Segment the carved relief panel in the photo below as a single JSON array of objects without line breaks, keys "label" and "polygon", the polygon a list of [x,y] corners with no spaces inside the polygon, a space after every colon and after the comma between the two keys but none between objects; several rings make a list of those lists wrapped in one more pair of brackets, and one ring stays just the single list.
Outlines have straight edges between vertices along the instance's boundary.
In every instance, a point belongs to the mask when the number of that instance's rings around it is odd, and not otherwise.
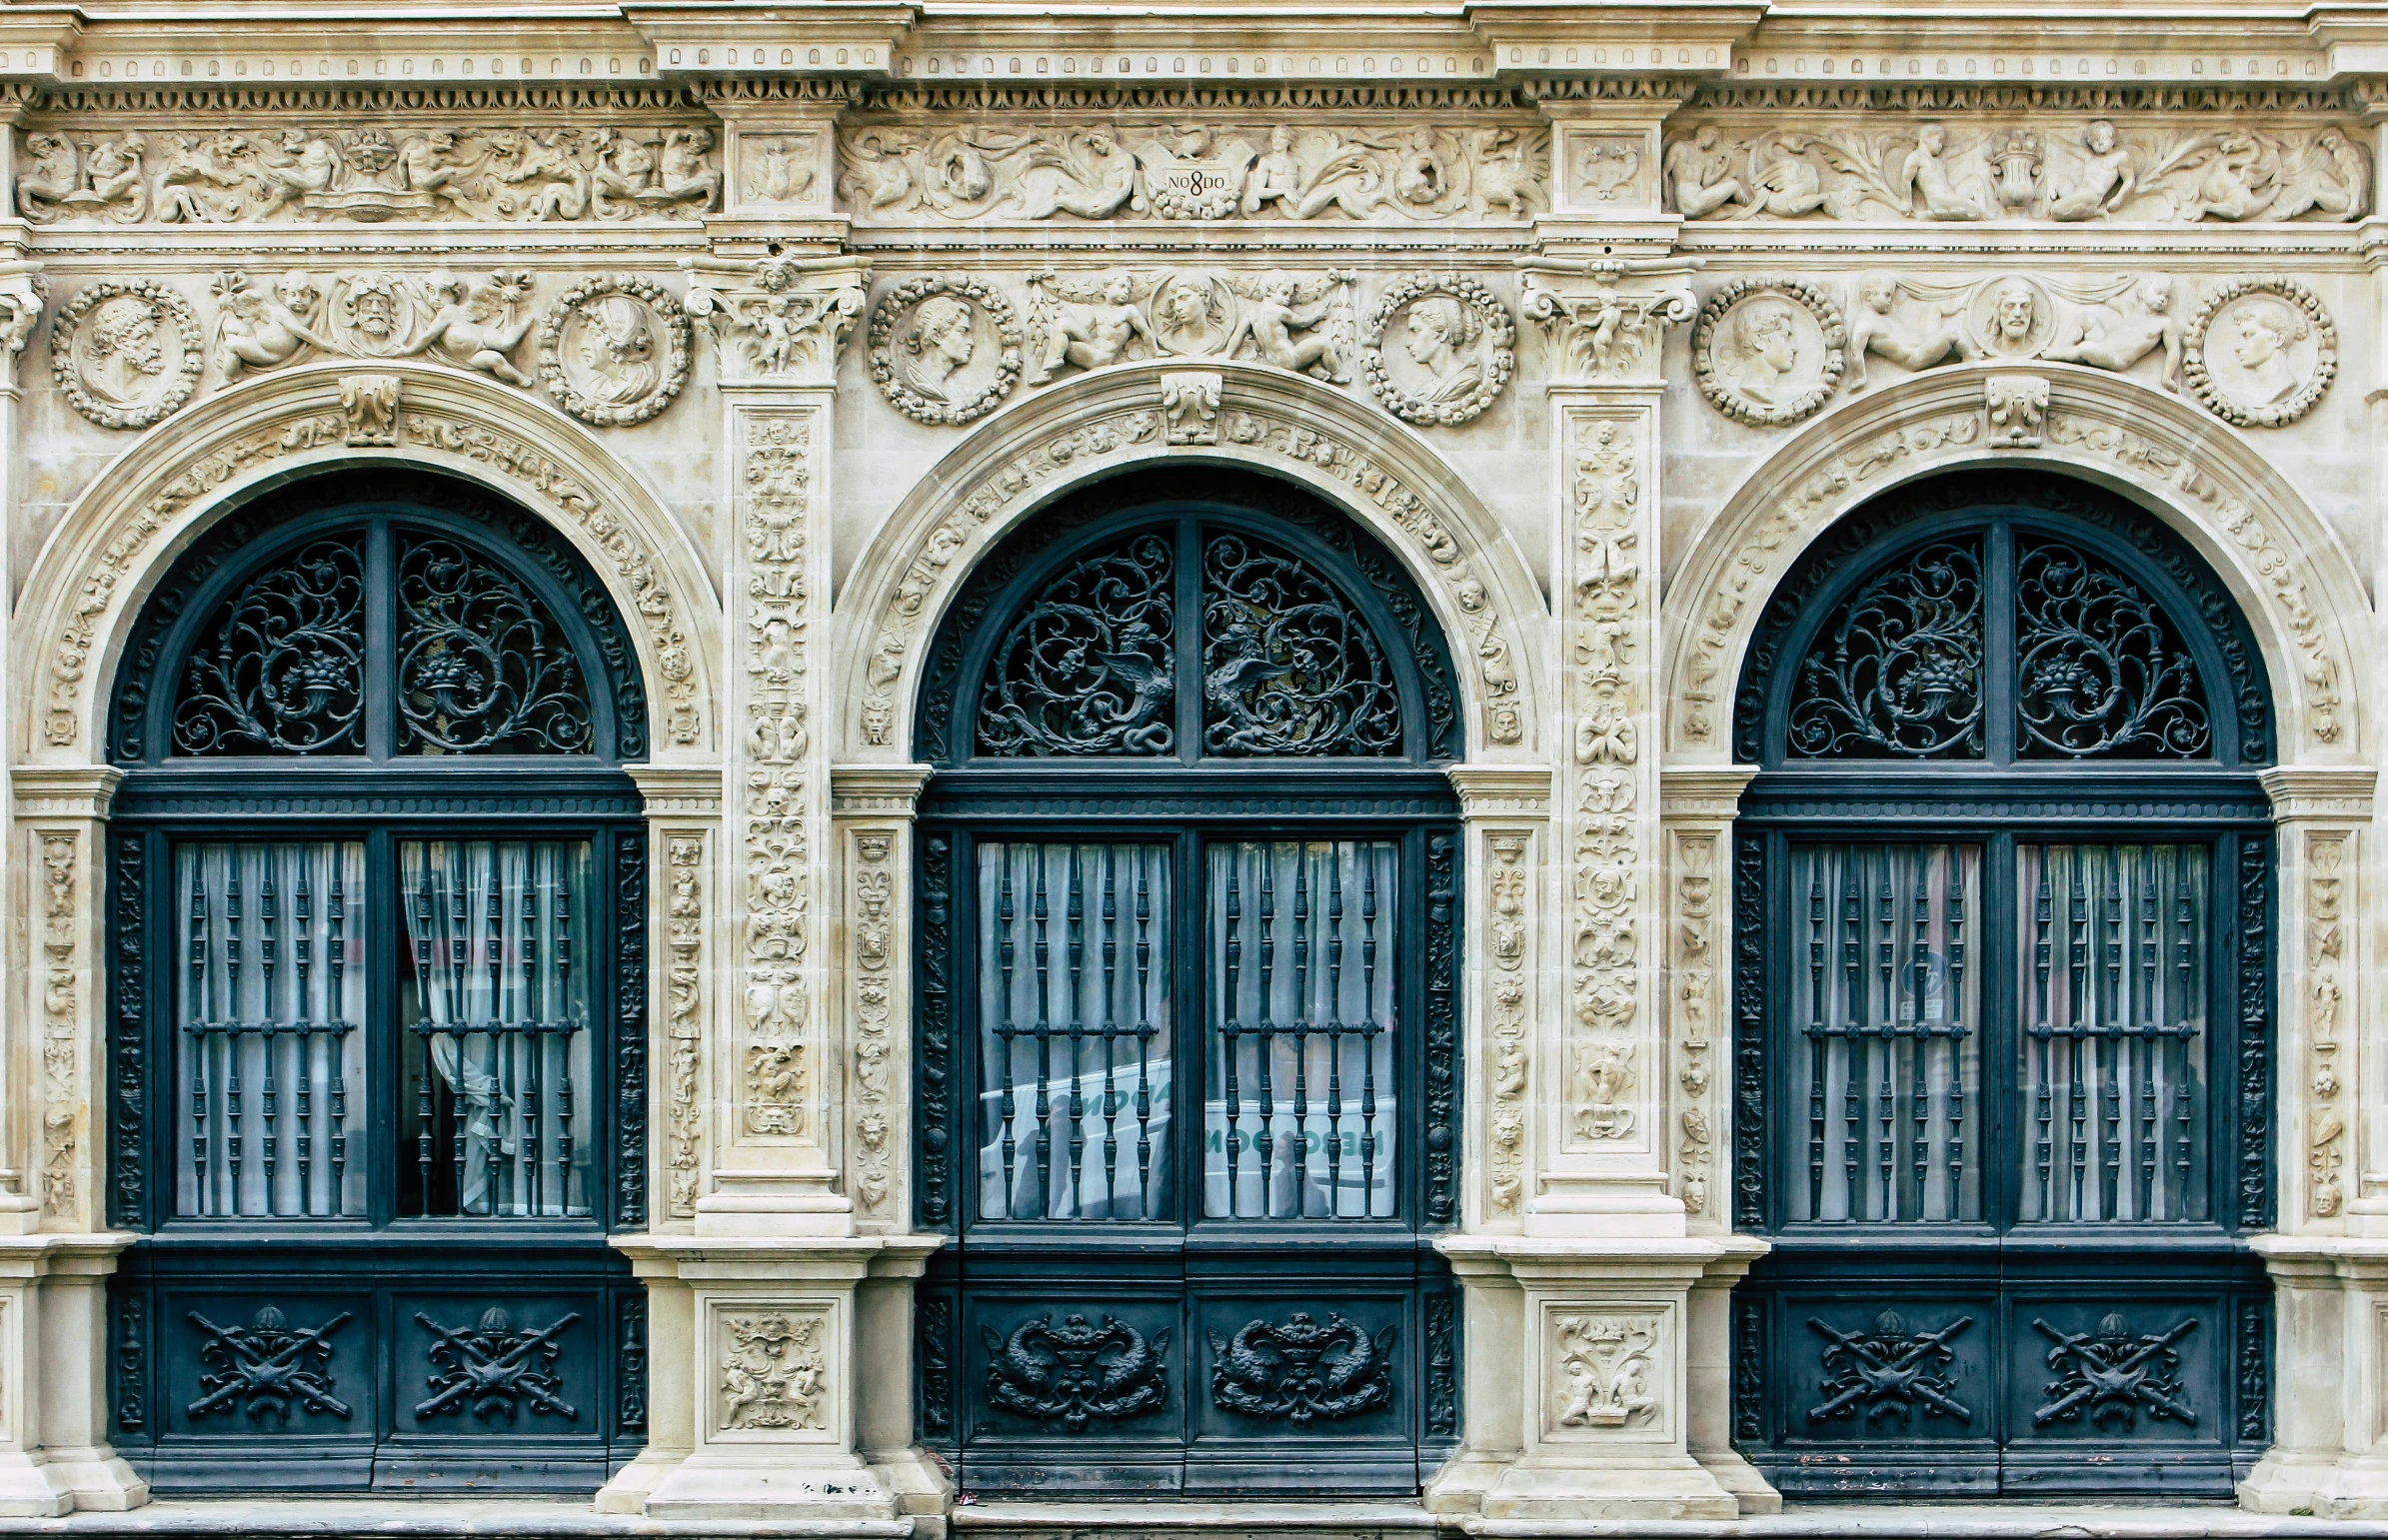
[{"label": "carved relief panel", "polygon": [[1538,1440],[1548,1443],[1669,1443],[1678,1437],[1681,1417],[1679,1303],[1672,1300],[1569,1299],[1544,1297],[1537,1303],[1541,1372]]}]

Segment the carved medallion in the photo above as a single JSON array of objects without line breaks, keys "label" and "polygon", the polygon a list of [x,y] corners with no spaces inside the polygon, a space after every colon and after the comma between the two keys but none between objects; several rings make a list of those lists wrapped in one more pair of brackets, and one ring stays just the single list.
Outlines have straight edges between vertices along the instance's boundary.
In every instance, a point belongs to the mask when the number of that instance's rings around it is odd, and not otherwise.
[{"label": "carved medallion", "polygon": [[1980,356],[2015,358],[2037,357],[2048,345],[2056,323],[2057,307],[2044,286],[2035,279],[2016,274],[1976,288],[1969,298],[1963,318],[1975,352]]},{"label": "carved medallion", "polygon": [[691,331],[682,305],[653,281],[628,275],[606,275],[587,279],[562,294],[542,319],[539,336],[539,369],[550,395],[571,415],[596,426],[628,426],[649,420],[664,410],[687,382],[691,357]]},{"label": "carved medallion", "polygon": [[1733,282],[1709,298],[1692,336],[1692,363],[1703,396],[1723,414],[1754,426],[1784,426],[1800,421],[1820,410],[1836,388],[1843,369],[1846,332],[1840,309],[1820,287],[1790,279],[1754,278]]},{"label": "carved medallion", "polygon": [[182,407],[193,395],[204,361],[202,334],[190,304],[174,290],[150,281],[126,283],[105,281],[86,286],[62,313],[52,334],[53,374],[74,409],[103,428],[136,429],[152,425]]},{"label": "carved medallion", "polygon": [[1365,325],[1362,338],[1363,362],[1372,392],[1392,413],[1410,423],[1452,426],[1470,421],[1491,406],[1514,370],[1514,325],[1503,303],[1475,278],[1449,273],[1412,276],[1387,290]]},{"label": "carved medallion", "polygon": [[871,375],[892,405],[918,422],[931,425],[966,423],[994,411],[1014,389],[1022,369],[1023,335],[1012,307],[992,286],[975,279],[953,275],[917,277],[887,292],[874,310],[869,331]]},{"label": "carved medallion", "polygon": [[1294,1312],[1283,1325],[1253,1319],[1227,1340],[1215,1332],[1207,1333],[1213,1356],[1211,1395],[1214,1406],[1306,1428],[1314,1419],[1344,1417],[1391,1404],[1394,1389],[1389,1358],[1397,1327],[1388,1324],[1372,1335],[1336,1312],[1320,1325],[1307,1312]]},{"label": "carved medallion", "polygon": [[2196,398],[2217,415],[2238,426],[2278,427],[2298,420],[2315,406],[2334,380],[2337,368],[2337,332],[2316,293],[2294,278],[2270,276],[2232,282],[2209,296],[2189,323],[2183,347],[2184,376]]}]

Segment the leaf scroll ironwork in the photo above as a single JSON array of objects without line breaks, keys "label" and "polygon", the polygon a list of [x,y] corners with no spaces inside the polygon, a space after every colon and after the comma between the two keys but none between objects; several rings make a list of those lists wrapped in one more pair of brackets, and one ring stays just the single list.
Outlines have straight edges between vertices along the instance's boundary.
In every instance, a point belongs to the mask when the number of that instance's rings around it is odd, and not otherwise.
[{"label": "leaf scroll ironwork", "polygon": [[507,571],[455,542],[419,538],[408,542],[399,562],[398,704],[401,722],[400,753],[432,755],[469,753],[586,754],[594,751],[592,717],[586,686],[569,640],[543,604]]},{"label": "leaf scroll ironwork", "polygon": [[1804,661],[1789,710],[1788,747],[1799,758],[1980,759],[1984,752],[1984,638],[1981,568],[1977,548],[1970,543],[1934,542],[1871,575],[1831,616]]},{"label": "leaf scroll ironwork", "polygon": [[1394,757],[1401,753],[1402,735],[1397,690],[1382,646],[1362,615],[1323,576],[1295,557],[1239,534],[1217,533],[1206,541],[1203,563],[1204,750],[1225,757],[1302,756]]},{"label": "leaf scroll ironwork", "polygon": [[324,539],[307,545],[285,562],[259,573],[222,607],[190,654],[173,723],[173,752],[183,757],[362,753],[364,580],[361,554],[349,544]]},{"label": "leaf scroll ironwork", "polygon": [[978,752],[997,757],[1166,756],[1175,752],[1175,555],[1167,533],[1147,530],[1079,560],[1056,577],[1015,621],[990,662],[982,697]]},{"label": "leaf scroll ironwork", "polygon": [[2018,747],[2023,757],[2201,759],[2212,753],[2213,732],[2196,670],[2181,637],[2163,612],[2139,588],[2072,546],[2050,542],[2025,545],[2018,550],[2016,573]]}]

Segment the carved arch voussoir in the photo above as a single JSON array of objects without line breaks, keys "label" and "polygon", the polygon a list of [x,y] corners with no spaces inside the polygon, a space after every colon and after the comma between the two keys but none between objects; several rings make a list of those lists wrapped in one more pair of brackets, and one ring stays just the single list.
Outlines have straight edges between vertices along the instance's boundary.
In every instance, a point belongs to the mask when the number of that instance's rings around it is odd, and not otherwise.
[{"label": "carved arch voussoir", "polygon": [[996,414],[929,472],[865,550],[840,600],[837,637],[840,764],[907,759],[919,680],[941,617],[974,563],[1028,516],[1070,490],[1133,467],[1165,460],[1246,467],[1300,485],[1359,520],[1407,567],[1448,639],[1464,697],[1468,759],[1530,758],[1539,754],[1552,627],[1542,596],[1514,543],[1454,470],[1412,432],[1306,378],[1256,365],[1223,364],[1215,442],[1171,444],[1160,365],[1139,364],[1094,371]]},{"label": "carved arch voussoir", "polygon": [[106,754],[103,715],[124,639],[151,588],[213,520],[248,494],[322,471],[379,464],[443,471],[507,497],[553,523],[597,572],[638,649],[650,705],[649,740],[655,760],[698,755],[717,743],[719,600],[697,552],[662,500],[589,433],[554,410],[461,372],[423,365],[389,365],[380,371],[395,409],[360,427],[353,364],[285,370],[222,393],[146,436],[102,473],[57,528],[27,575],[25,603],[14,639],[25,736],[13,749],[24,762],[94,763]]},{"label": "carved arch voussoir", "polygon": [[1849,511],[1891,489],[1931,475],[1984,466],[2033,467],[2070,474],[2130,497],[2179,534],[2216,573],[2246,617],[2263,655],[2278,713],[2280,762],[2359,760],[2365,740],[2357,682],[2374,676],[2364,590],[2355,566],[2337,537],[2290,484],[2241,438],[2174,397],[2093,369],[2039,362],[2031,372],[2051,385],[2041,441],[2026,451],[2008,447],[1988,422],[1989,401],[2010,370],[1977,365],[1933,371],[1826,412],[1759,465],[1697,534],[1670,582],[1664,643],[1665,741],[1674,763],[1724,763],[1730,756],[1732,696],[1751,637],[1771,593],[1807,546]]}]

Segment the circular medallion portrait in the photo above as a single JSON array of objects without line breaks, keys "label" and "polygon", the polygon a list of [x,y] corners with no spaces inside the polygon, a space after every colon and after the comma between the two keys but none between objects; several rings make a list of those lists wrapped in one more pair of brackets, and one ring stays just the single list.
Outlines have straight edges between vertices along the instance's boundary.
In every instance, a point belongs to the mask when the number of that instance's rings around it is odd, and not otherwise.
[{"label": "circular medallion portrait", "polygon": [[889,291],[874,310],[869,331],[871,374],[890,403],[913,420],[932,425],[966,423],[993,411],[1011,393],[1022,371],[1022,333],[1012,307],[992,286],[956,275],[915,278]]},{"label": "circular medallion portrait", "polygon": [[1837,385],[1844,366],[1845,328],[1838,306],[1818,288],[1792,279],[1745,279],[1721,288],[1703,307],[1691,341],[1694,372],[1705,398],[1726,416],[1757,426],[1781,426],[1798,422],[1820,410]]},{"label": "circular medallion portrait", "polygon": [[598,426],[624,426],[646,421],[664,410],[687,382],[691,355],[690,328],[680,302],[649,280],[621,275],[589,279],[563,294],[543,318],[539,342],[540,371],[550,393],[569,414]]},{"label": "circular medallion portrait", "polygon": [[2057,318],[2056,306],[2044,288],[2034,280],[2018,275],[1982,285],[1973,295],[1966,311],[1967,330],[1977,349],[1987,357],[2024,358],[2037,356],[2051,342]]},{"label": "circular medallion portrait", "polygon": [[1216,354],[1234,333],[1238,309],[1235,294],[1220,275],[1176,271],[1165,274],[1154,290],[1150,305],[1153,330],[1169,353],[1186,358]]},{"label": "circular medallion portrait", "polygon": [[2298,420],[2318,402],[2336,375],[2338,350],[2335,329],[2317,295],[2298,281],[2280,276],[2234,281],[2208,298],[2190,323],[2183,345],[2183,372],[2197,398],[2215,414],[2236,425],[2276,427]]},{"label": "circular medallion portrait", "polygon": [[1514,370],[1514,326],[1505,307],[1487,287],[1471,277],[1445,274],[1418,276],[1399,282],[1386,292],[1368,320],[1362,340],[1365,369],[1373,392],[1388,410],[1407,422],[1453,426],[1469,421],[1490,407]]},{"label": "circular medallion portrait", "polygon": [[77,412],[104,428],[131,429],[152,425],[183,406],[194,392],[204,359],[202,336],[191,306],[181,295],[159,284],[102,282],[85,287],[59,318],[52,335],[53,375]]}]

